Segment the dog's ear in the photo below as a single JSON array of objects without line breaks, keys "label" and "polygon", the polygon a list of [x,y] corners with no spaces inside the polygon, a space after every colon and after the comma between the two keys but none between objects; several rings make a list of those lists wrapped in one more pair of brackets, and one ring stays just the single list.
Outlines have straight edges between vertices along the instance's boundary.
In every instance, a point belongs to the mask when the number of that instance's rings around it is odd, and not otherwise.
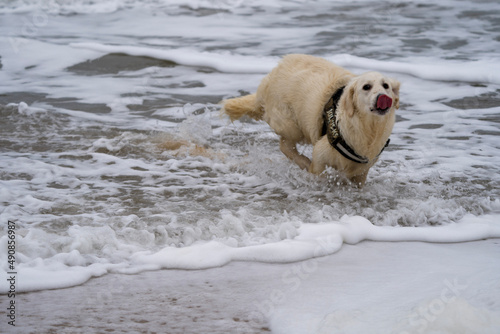
[{"label": "dog's ear", "polygon": [[355,91],[357,86],[355,78],[348,83],[348,84],[345,89],[345,91],[343,95],[345,95],[344,98],[339,101],[340,107],[345,113],[348,117],[353,117],[356,108],[355,101]]},{"label": "dog's ear", "polygon": [[390,79],[393,93],[394,93],[394,104],[396,109],[399,109],[400,106],[399,101],[399,97],[400,83],[398,80],[394,79]]}]

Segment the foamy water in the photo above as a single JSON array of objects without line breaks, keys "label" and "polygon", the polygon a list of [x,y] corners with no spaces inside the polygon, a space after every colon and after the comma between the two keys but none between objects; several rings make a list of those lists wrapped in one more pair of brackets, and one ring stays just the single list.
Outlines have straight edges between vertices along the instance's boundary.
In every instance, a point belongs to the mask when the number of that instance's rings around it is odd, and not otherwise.
[{"label": "foamy water", "polygon": [[[16,254],[19,292],[75,286],[106,273],[132,273],[162,269],[206,269],[237,261],[284,263],[305,260],[337,252],[344,243],[356,244],[364,240],[454,243],[500,237],[500,116],[499,5],[495,2],[452,1],[420,3],[391,2],[219,1],[46,1],[30,0],[0,5],[0,223],[0,268],[7,273],[7,221],[16,221]],[[321,177],[310,175],[288,161],[278,149],[278,138],[264,122],[246,121],[231,123],[219,114],[219,100],[255,91],[262,77],[278,63],[281,54],[306,53],[324,57],[357,73],[375,69],[402,82],[400,107],[390,144],[370,173],[364,190],[338,186],[334,170]],[[172,138],[185,144],[170,151],[161,144]],[[312,148],[303,145],[300,150],[309,155]],[[2,279],[0,293],[9,289]]]}]

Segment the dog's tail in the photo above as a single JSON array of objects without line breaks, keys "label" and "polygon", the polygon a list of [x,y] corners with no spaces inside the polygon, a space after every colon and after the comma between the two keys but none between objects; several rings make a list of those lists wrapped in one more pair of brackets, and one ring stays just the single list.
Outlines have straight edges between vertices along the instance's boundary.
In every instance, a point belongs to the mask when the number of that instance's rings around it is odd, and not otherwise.
[{"label": "dog's tail", "polygon": [[264,111],[261,105],[257,101],[256,94],[251,94],[245,96],[229,99],[222,101],[223,107],[222,112],[228,115],[232,121],[236,120],[246,115],[256,120],[263,120]]}]

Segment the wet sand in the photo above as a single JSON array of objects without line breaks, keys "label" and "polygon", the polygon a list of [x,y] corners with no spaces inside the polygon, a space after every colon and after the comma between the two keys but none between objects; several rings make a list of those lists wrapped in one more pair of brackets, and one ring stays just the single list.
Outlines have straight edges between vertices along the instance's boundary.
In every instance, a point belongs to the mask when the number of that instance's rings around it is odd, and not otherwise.
[{"label": "wet sand", "polygon": [[151,333],[260,333],[269,332],[267,323],[260,314],[253,317],[251,313],[253,300],[265,299],[266,295],[273,289],[272,281],[277,281],[287,266],[250,263],[235,263],[224,267],[208,270],[185,271],[181,270],[166,270],[146,272],[135,275],[111,274],[89,280],[86,284],[72,288],[19,294],[15,298],[18,306],[15,331],[9,326],[8,333],[108,333],[112,332]]}]

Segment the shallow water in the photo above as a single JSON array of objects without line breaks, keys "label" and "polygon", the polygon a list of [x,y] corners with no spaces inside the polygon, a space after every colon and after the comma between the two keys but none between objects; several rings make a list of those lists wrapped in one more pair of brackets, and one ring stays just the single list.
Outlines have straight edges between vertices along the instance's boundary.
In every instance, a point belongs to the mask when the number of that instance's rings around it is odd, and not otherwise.
[{"label": "shallow water", "polygon": [[[413,226],[448,225],[469,215],[480,216],[500,213],[500,146],[499,142],[500,80],[496,72],[500,47],[500,8],[496,1],[395,2],[259,1],[252,2],[196,1],[107,1],[95,3],[84,1],[31,1],[0,4],[0,221],[15,220],[17,225],[18,258],[22,266],[50,272],[105,264],[105,271],[119,272],[131,264],[131,256],[143,252],[155,252],[170,246],[183,247],[212,239],[233,247],[273,243],[297,237],[301,224],[338,222],[344,215],[364,217],[376,226]],[[244,120],[232,124],[219,114],[219,100],[254,91],[270,66],[287,53],[305,53],[332,58],[356,73],[375,69],[402,81],[401,104],[390,145],[370,172],[366,186],[361,190],[339,185],[334,170],[321,178],[310,175],[288,161],[279,151],[277,137],[265,123]],[[173,140],[182,144],[168,149],[163,144]],[[82,279],[60,283],[66,287],[86,280]],[[24,286],[24,290],[44,289],[36,284]],[[305,146],[300,148],[307,155],[312,148]],[[90,276],[103,273],[90,270]]]}]

